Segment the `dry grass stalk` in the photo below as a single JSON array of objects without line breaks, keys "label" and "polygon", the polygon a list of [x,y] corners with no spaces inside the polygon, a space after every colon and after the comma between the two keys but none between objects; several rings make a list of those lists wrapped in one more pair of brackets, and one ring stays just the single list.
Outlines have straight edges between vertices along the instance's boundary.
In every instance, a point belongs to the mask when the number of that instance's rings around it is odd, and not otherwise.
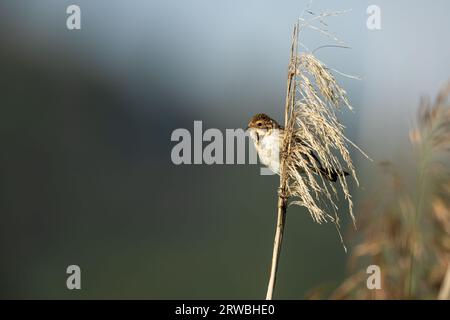
[{"label": "dry grass stalk", "polygon": [[449,263],[444,279],[442,283],[441,289],[440,289],[438,297],[439,300],[450,300],[450,265]]},{"label": "dry grass stalk", "polygon": [[[360,210],[365,213],[361,224],[363,237],[352,253],[350,263],[353,275],[346,279],[331,295],[331,299],[402,299],[416,298],[429,299],[450,299],[450,168],[448,164],[450,147],[450,105],[447,100],[450,95],[450,83],[441,90],[433,105],[424,99],[419,110],[418,126],[410,132],[410,139],[418,154],[416,190],[408,190],[409,183],[405,183],[392,164],[385,162],[382,167],[391,179],[388,187],[382,185],[379,192],[370,195],[370,199]],[[371,263],[380,266],[382,290],[368,290],[365,282],[367,278],[360,276]]]},{"label": "dry grass stalk", "polygon": [[[272,300],[276,279],[279,257],[281,250],[282,239],[283,235],[286,216],[287,199],[286,194],[286,177],[285,170],[286,152],[283,152],[280,157],[280,181],[278,203],[277,222],[272,259],[269,282],[266,296],[266,300]],[[294,101],[295,93],[295,81],[293,81],[296,72],[291,70],[291,66],[296,70],[296,64],[292,65],[292,61],[296,60],[298,45],[297,43],[298,39],[298,23],[294,28],[292,39],[292,43],[291,50],[287,81],[287,89],[285,105],[285,127],[287,128],[288,121]],[[285,138],[289,135],[286,134],[281,150],[289,150],[290,140]]]},{"label": "dry grass stalk", "polygon": [[[324,168],[332,168],[339,172],[348,171],[358,184],[355,171],[348,149],[348,143],[352,144],[344,135],[344,126],[338,122],[336,113],[344,106],[351,109],[345,90],[340,87],[328,68],[311,53],[299,54],[298,49],[299,44],[298,39],[301,26],[298,22],[294,28],[288,72],[285,108],[285,133],[280,155],[280,178],[277,223],[274,245],[270,278],[266,298],[272,300],[286,216],[286,210],[289,198],[293,200],[289,204],[304,206],[309,212],[314,221],[320,223],[330,221],[334,222],[336,226],[343,244],[340,232],[337,201],[339,186],[342,191],[347,202],[350,216],[355,223],[352,211],[352,201],[347,182],[343,175],[339,175],[337,185],[325,178],[316,174],[319,170],[318,163],[313,157],[313,152]],[[321,19],[327,15],[322,14],[316,18]],[[311,25],[306,24],[301,27]]]}]

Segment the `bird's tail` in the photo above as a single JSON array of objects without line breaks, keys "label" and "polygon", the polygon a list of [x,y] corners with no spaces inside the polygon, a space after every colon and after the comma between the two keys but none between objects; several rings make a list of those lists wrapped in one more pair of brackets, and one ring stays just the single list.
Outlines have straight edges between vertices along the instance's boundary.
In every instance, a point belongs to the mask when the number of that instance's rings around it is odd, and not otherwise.
[{"label": "bird's tail", "polygon": [[348,176],[349,174],[348,172],[344,171],[338,171],[334,169],[332,169],[320,168],[320,173],[331,182],[336,182],[338,177],[341,176]]}]

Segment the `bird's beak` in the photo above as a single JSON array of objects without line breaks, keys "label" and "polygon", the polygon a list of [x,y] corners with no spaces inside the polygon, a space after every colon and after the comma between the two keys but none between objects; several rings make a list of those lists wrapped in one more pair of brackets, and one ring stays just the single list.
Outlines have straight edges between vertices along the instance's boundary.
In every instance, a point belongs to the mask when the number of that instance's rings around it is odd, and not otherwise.
[{"label": "bird's beak", "polygon": [[248,125],[245,129],[246,132],[249,128],[249,127]]}]

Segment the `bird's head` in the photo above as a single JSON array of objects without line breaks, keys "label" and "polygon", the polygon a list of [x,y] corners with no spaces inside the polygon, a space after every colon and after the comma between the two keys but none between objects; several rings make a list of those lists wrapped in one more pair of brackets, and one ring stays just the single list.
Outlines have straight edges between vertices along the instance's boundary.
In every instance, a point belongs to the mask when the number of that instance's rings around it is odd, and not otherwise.
[{"label": "bird's head", "polygon": [[261,113],[262,114],[257,114],[252,117],[248,124],[247,130],[248,129],[266,130],[275,129],[279,129],[280,127],[277,122],[265,114]]},{"label": "bird's head", "polygon": [[274,129],[279,129],[281,128],[276,121],[271,118],[265,114],[261,113],[262,114],[257,114],[252,117],[248,124],[247,131],[248,129],[250,134],[253,138],[257,138],[258,141],[260,137],[264,137],[266,133]]}]

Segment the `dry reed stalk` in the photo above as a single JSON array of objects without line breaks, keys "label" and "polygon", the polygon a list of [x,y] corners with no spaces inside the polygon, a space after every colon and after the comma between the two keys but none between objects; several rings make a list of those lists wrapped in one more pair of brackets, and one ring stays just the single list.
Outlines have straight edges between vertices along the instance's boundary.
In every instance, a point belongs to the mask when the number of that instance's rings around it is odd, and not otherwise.
[{"label": "dry reed stalk", "polygon": [[[347,147],[348,143],[353,144],[343,134],[344,127],[337,119],[336,112],[340,110],[342,105],[351,109],[346,93],[337,83],[330,70],[311,53],[298,53],[300,27],[311,27],[308,21],[303,25],[298,22],[294,27],[288,70],[285,106],[285,116],[284,137],[280,151],[280,178],[277,219],[271,270],[266,299],[272,299],[276,279],[278,264],[286,218],[286,211],[289,199],[294,198],[289,204],[299,205],[306,208],[315,222],[320,223],[330,221],[334,222],[343,245],[343,240],[340,232],[339,219],[337,212],[338,186],[341,189],[348,204],[349,213],[354,224],[355,220],[352,211],[352,200],[344,174],[339,174],[337,186],[327,179],[317,175],[319,163],[325,168],[331,168],[341,173],[348,170],[358,184],[354,167]],[[310,20],[321,19],[328,15],[322,14]],[[318,161],[313,158],[315,153]],[[328,209],[334,214],[327,213]]]},{"label": "dry reed stalk", "polygon": [[[286,152],[282,152],[280,156],[280,180],[278,202],[277,223],[275,235],[273,252],[270,275],[268,287],[266,296],[266,300],[272,300],[276,277],[283,235],[286,216],[287,201],[286,192],[286,177],[285,170]],[[290,111],[294,102],[295,92],[295,81],[293,81],[296,71],[296,65],[294,62],[294,71],[291,70],[292,61],[296,60],[298,47],[297,43],[298,39],[298,24],[295,25],[293,33],[289,67],[288,69],[287,88],[285,106],[285,127],[287,128]],[[281,150],[289,150],[290,140],[285,138],[289,136],[286,133]]]},{"label": "dry reed stalk", "polygon": [[449,265],[446,272],[443,283],[442,284],[438,297],[439,300],[450,300],[450,263]]},{"label": "dry reed stalk", "polygon": [[[450,299],[450,170],[449,161],[450,154],[450,82],[440,90],[434,102],[423,100],[419,108],[417,125],[410,133],[410,141],[418,153],[417,169],[417,182],[415,186],[405,182],[391,163],[385,162],[381,166],[391,179],[389,185],[381,185],[378,192],[371,194],[366,204],[360,211],[366,213],[362,217],[360,232],[363,236],[360,243],[356,245],[350,258],[351,275],[331,294],[330,299],[436,299]],[[378,265],[382,271],[382,288],[374,293],[366,287],[366,277],[359,277],[371,263]]]}]

